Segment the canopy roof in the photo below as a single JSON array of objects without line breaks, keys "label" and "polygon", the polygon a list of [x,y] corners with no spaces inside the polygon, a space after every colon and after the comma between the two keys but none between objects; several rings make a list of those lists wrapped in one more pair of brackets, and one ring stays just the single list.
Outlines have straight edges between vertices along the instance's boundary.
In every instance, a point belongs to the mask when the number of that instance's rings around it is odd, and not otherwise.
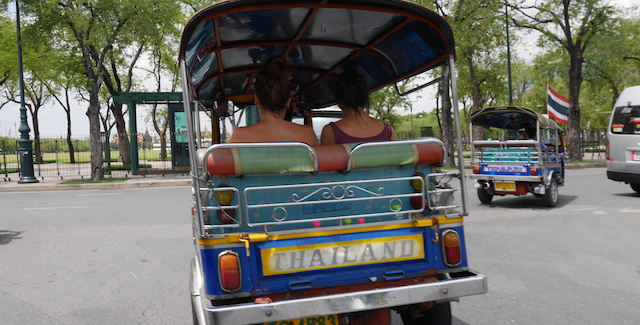
[{"label": "canopy roof", "polygon": [[231,0],[215,4],[197,13],[185,26],[181,40],[179,58],[185,61],[188,87],[192,98],[205,107],[210,107],[215,100],[233,100],[238,103],[252,101],[253,74],[268,57],[285,52],[295,69],[293,77],[300,87],[291,93],[293,97],[309,102],[313,108],[328,106],[334,103],[335,82],[343,61],[351,59],[358,63],[360,71],[365,73],[369,90],[373,91],[444,64],[450,56],[455,58],[453,34],[447,22],[435,12],[414,3],[396,0],[309,0],[303,1],[267,0]]},{"label": "canopy roof", "polygon": [[500,107],[490,107],[484,108],[472,114],[470,117],[471,125],[491,128],[495,128],[511,130],[518,130],[530,127],[535,127],[538,120],[541,128],[555,129],[562,130],[555,122],[546,116],[533,111],[527,108],[512,106],[502,106]]}]

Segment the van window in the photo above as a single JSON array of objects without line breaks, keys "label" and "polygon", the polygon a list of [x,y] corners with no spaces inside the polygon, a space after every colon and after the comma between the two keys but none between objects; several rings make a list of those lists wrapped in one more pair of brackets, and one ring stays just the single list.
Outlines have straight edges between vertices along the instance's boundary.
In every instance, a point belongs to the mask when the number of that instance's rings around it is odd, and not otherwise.
[{"label": "van window", "polygon": [[611,126],[611,132],[615,134],[640,134],[640,106],[627,106],[623,107],[617,107],[614,109]]}]

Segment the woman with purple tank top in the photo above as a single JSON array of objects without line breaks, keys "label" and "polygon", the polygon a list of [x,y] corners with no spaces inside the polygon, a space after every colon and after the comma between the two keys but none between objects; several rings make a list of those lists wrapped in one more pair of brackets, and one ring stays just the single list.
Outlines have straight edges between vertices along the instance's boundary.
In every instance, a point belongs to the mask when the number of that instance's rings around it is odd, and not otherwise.
[{"label": "woman with purple tank top", "polygon": [[368,90],[366,84],[365,76],[357,71],[357,64],[353,61],[348,61],[343,64],[343,70],[338,79],[336,86],[336,100],[343,113],[343,119],[337,122],[326,125],[323,129],[321,135],[321,144],[330,144],[357,143],[364,142],[396,140],[396,135],[394,129],[385,123],[369,116],[364,110],[369,104]]}]

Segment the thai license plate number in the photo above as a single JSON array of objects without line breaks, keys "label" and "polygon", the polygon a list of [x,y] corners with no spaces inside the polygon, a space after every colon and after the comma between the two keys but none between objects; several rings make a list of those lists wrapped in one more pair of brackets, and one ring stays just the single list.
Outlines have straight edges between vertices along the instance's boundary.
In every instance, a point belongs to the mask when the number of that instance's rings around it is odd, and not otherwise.
[{"label": "thai license plate number", "polygon": [[495,190],[500,191],[516,191],[515,182],[494,182]]},{"label": "thai license plate number", "polygon": [[327,315],[325,316],[310,317],[299,319],[289,320],[264,323],[264,325],[337,325],[339,324],[337,315]]},{"label": "thai license plate number", "polygon": [[640,152],[632,152],[632,160],[635,161],[640,161]]}]

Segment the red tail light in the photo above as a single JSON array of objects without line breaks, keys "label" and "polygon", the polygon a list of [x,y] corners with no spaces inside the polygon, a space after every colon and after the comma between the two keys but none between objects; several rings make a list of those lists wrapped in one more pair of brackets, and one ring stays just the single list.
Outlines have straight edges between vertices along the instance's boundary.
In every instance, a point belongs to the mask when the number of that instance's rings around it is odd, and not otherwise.
[{"label": "red tail light", "polygon": [[476,174],[480,174],[480,167],[478,166],[473,166],[473,173]]},{"label": "red tail light", "polygon": [[444,260],[444,264],[450,267],[458,266],[461,262],[461,250],[459,236],[457,231],[450,229],[443,231],[442,240]]},{"label": "red tail light", "polygon": [[238,255],[236,252],[228,250],[228,251],[221,252],[218,256],[218,265],[220,285],[223,291],[228,292],[235,292],[239,290],[242,286],[241,275],[240,263]]},{"label": "red tail light", "polygon": [[533,175],[537,175],[538,173],[538,172],[537,168],[533,167],[531,167],[530,170],[530,174]]}]

